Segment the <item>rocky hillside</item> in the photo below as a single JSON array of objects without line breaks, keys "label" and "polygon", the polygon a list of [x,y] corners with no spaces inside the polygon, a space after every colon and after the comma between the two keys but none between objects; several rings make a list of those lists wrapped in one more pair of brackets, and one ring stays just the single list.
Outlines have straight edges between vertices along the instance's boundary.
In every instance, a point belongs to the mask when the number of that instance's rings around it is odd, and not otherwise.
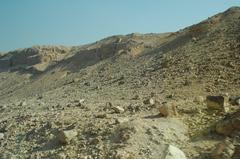
[{"label": "rocky hillside", "polygon": [[183,158],[200,159],[209,158],[218,159],[223,157],[239,159],[240,153],[239,127],[238,110],[240,89],[240,7],[233,7],[224,12],[209,18],[197,24],[173,33],[155,34],[134,34],[113,36],[87,45],[70,47],[58,46],[39,46],[10,52],[0,56],[0,153],[2,158],[77,158],[90,159],[94,158],[137,159],[143,158],[156,159]]}]

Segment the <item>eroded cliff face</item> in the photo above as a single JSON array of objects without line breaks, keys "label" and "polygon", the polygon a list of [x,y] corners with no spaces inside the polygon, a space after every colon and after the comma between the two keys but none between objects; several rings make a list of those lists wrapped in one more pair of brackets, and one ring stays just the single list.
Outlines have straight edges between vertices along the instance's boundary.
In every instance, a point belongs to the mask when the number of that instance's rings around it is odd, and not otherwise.
[{"label": "eroded cliff face", "polygon": [[8,69],[20,67],[36,67],[39,65],[47,65],[45,66],[52,65],[50,64],[61,60],[62,60],[66,54],[67,53],[69,52],[70,48],[57,46],[38,46],[34,47],[20,50],[13,51],[8,53],[1,57],[0,65],[2,69],[3,68]]}]

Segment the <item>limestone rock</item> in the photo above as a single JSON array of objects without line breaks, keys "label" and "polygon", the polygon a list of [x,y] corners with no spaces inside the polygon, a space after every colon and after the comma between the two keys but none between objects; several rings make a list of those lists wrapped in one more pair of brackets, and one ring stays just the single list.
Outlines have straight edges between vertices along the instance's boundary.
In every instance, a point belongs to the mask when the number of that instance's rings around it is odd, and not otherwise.
[{"label": "limestone rock", "polygon": [[113,110],[117,113],[123,113],[125,111],[124,108],[123,108],[119,106],[115,106],[114,108],[113,106]]},{"label": "limestone rock", "polygon": [[127,118],[117,118],[116,121],[116,123],[121,124],[125,122],[128,122],[130,120]]},{"label": "limestone rock", "polygon": [[214,159],[231,159],[233,155],[235,150],[235,146],[228,140],[226,140],[218,144],[217,145],[216,147],[211,154],[211,158]]},{"label": "limestone rock", "polygon": [[224,97],[222,96],[207,96],[206,99],[207,106],[209,109],[216,110],[224,111]]},{"label": "limestone rock", "polygon": [[164,116],[165,117],[171,116],[170,117],[178,115],[176,107],[173,103],[169,103],[168,105],[167,103],[165,104],[161,106],[160,106],[159,110],[160,114]]},{"label": "limestone rock", "polygon": [[69,144],[69,143],[72,139],[78,135],[78,134],[76,130],[65,130],[63,131],[64,130],[60,131],[57,137],[59,142],[62,144]]},{"label": "limestone rock", "polygon": [[178,148],[172,145],[168,145],[168,147],[166,151],[166,155],[164,159],[186,159],[186,157],[184,153],[185,152],[183,152]]}]

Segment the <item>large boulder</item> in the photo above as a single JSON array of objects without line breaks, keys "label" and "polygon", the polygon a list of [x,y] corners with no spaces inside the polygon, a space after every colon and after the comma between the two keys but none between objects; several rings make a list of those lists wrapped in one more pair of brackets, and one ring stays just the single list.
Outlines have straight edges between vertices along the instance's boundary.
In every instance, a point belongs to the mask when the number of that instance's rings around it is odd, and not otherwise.
[{"label": "large boulder", "polygon": [[161,115],[165,117],[172,117],[178,115],[177,110],[177,109],[174,103],[168,103],[161,105],[159,108],[160,115]]},{"label": "large boulder", "polygon": [[166,155],[164,159],[187,159],[183,151],[182,151],[178,148],[172,145],[168,145],[168,147],[166,151]]},{"label": "large boulder", "polygon": [[222,96],[207,96],[206,99],[206,103],[208,108],[214,110],[224,111],[224,97]]}]

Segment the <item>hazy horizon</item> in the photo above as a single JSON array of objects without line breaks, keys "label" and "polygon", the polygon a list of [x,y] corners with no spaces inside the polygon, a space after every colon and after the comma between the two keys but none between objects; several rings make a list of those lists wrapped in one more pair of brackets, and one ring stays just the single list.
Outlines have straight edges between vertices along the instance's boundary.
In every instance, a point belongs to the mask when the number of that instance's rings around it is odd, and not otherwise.
[{"label": "hazy horizon", "polygon": [[65,0],[43,0],[39,1],[35,0],[24,0],[20,1],[16,0],[4,0],[0,2],[0,18],[1,22],[0,29],[0,52],[5,52],[21,48],[30,47],[34,45],[64,45],[69,46],[80,45],[94,42],[101,39],[109,36],[127,34],[135,32],[143,33],[156,33],[173,32],[199,22],[207,18],[225,10],[233,6],[240,6],[240,2],[235,0],[219,0],[218,3],[212,1],[210,2],[206,0],[200,1],[193,1],[187,0],[183,1],[171,0],[163,2],[156,0],[152,0],[151,2],[142,0],[135,0],[129,1],[125,0],[121,1],[107,0],[100,1],[94,0],[73,0],[69,1]]}]

